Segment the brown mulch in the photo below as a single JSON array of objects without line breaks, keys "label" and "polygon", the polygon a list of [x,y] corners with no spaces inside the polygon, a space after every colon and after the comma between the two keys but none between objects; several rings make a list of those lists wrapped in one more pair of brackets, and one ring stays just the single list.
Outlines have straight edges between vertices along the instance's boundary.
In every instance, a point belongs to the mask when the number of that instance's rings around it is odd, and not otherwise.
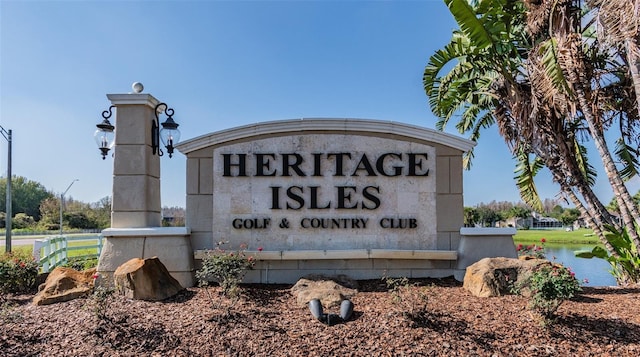
[{"label": "brown mulch", "polygon": [[[191,288],[164,302],[133,301],[114,296],[108,300],[104,318],[99,318],[94,300],[88,297],[47,306],[32,306],[33,295],[5,296],[6,301],[0,309],[0,356],[338,356],[640,356],[640,288],[584,288],[582,295],[561,305],[555,324],[545,325],[527,309],[527,299],[517,296],[478,298],[472,296],[453,279],[412,281],[422,286],[428,298],[426,311],[419,311],[410,316],[403,314],[381,281],[361,281],[359,292],[352,298],[355,308],[352,318],[346,322],[330,326],[313,319],[307,306],[298,306],[289,285],[244,285],[242,299],[230,308],[225,298],[221,309],[213,307],[204,288]],[[208,289],[215,295],[218,287]]]}]

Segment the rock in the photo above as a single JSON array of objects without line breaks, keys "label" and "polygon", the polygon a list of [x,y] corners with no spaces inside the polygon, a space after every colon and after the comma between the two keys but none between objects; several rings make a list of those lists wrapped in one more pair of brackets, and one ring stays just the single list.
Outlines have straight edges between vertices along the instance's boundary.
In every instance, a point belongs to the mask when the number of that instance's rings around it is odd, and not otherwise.
[{"label": "rock", "polygon": [[349,299],[357,293],[357,282],[345,276],[330,277],[319,275],[312,275],[300,279],[291,289],[292,293],[296,295],[297,303],[301,306],[306,306],[311,300],[318,299],[325,308],[336,307],[340,307],[343,300]]},{"label": "rock", "polygon": [[542,259],[529,259],[525,260],[521,259],[497,257],[499,258],[485,258],[467,267],[463,282],[463,288],[475,296],[480,297],[489,297],[510,294],[511,286],[517,284],[525,279],[531,274],[534,269],[541,265],[552,264],[548,260]]},{"label": "rock", "polygon": [[94,281],[93,277],[96,271],[95,267],[84,271],[77,271],[70,268],[58,267],[49,273],[44,283],[39,286],[38,291],[33,300],[33,304],[38,305],[44,305],[67,301],[89,294],[93,290]]},{"label": "rock", "polygon": [[114,273],[114,282],[117,292],[129,298],[139,300],[160,301],[173,296],[184,289],[176,279],[172,277],[166,268],[157,257],[153,257],[146,259],[134,258],[119,266]]}]

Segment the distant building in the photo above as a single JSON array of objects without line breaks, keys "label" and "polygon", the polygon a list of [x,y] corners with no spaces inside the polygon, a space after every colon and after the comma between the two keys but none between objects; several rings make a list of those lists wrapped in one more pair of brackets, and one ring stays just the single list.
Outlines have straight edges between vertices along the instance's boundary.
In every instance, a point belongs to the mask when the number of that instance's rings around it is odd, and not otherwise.
[{"label": "distant building", "polygon": [[559,220],[555,218],[542,216],[540,213],[532,212],[531,216],[524,218],[513,218],[514,221],[510,221],[509,224],[514,225],[518,229],[533,229],[546,230],[563,229],[563,223]]}]

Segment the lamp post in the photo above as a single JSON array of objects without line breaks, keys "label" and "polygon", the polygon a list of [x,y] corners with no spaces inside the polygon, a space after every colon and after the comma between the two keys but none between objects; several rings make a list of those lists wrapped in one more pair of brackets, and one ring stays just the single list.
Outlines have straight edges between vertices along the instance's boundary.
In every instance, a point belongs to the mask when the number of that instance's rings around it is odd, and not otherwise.
[{"label": "lamp post", "polygon": [[6,213],[5,224],[6,233],[5,246],[6,244],[5,252],[10,253],[11,251],[12,218],[12,174],[11,170],[12,166],[12,129],[6,130],[0,125],[0,131],[8,143],[8,151],[7,172],[6,195]]},{"label": "lamp post", "polygon": [[[178,128],[179,124],[175,122],[173,118],[174,110],[165,103],[160,103],[155,106],[154,113],[156,119],[152,119],[151,132],[151,142],[152,152],[154,155],[163,156],[164,152],[160,146],[160,141],[162,141],[171,159],[174,151],[174,145],[178,143],[180,139],[180,132]],[[109,120],[113,114],[113,109],[118,107],[111,105],[108,110],[102,112],[103,121],[96,125],[97,129],[94,133],[94,138],[104,160],[108,153],[115,146],[115,126],[111,124]],[[132,85],[135,94],[140,94],[144,88],[141,83],[137,82]],[[159,115],[164,113],[168,118],[160,124]]]},{"label": "lamp post", "polygon": [[78,179],[74,179],[69,185],[65,191],[61,194],[60,199],[60,236],[64,235],[63,234],[63,210],[64,200],[64,196],[75,182],[80,180]]}]

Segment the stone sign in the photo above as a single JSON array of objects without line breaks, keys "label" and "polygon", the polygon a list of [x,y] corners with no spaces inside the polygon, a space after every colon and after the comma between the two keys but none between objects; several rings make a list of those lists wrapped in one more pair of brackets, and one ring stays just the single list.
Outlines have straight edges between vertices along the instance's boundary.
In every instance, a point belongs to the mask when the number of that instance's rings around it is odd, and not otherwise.
[{"label": "stone sign", "polygon": [[251,246],[267,246],[271,250],[304,249],[354,249],[359,248],[436,249],[436,222],[435,147],[407,141],[358,135],[332,134],[316,134],[274,137],[221,146],[213,150],[213,239],[229,239],[235,242],[242,241]]},{"label": "stone sign", "polygon": [[202,135],[176,144],[174,148],[186,157],[186,227],[161,227],[160,160],[150,133],[162,102],[133,86],[135,93],[106,95],[116,109],[116,133],[114,146],[112,220],[111,227],[101,232],[105,239],[97,270],[104,281],[111,281],[118,267],[132,259],[159,258],[182,287],[194,286],[198,262],[221,241],[228,241],[231,250],[246,245],[256,260],[256,266],[244,279],[250,283],[293,283],[310,274],[333,276],[347,275],[352,279],[378,279],[383,276],[402,277],[439,277],[455,275],[460,281],[468,265],[486,257],[516,255],[512,239],[515,230],[501,231],[497,228],[468,230],[463,227],[463,154],[473,148],[474,142],[442,132],[399,122],[361,119],[331,119],[319,118],[284,120],[251,124]]}]

